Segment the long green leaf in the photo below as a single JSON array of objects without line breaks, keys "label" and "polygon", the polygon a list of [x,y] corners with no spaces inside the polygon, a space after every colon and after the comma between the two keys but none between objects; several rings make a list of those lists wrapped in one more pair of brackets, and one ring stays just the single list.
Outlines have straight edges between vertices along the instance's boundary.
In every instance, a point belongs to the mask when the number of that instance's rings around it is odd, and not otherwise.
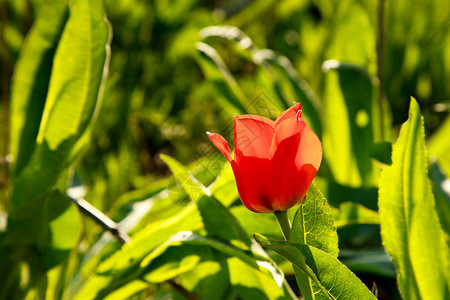
[{"label": "long green leaf", "polygon": [[357,299],[376,299],[362,282],[344,265],[331,255],[314,247],[302,244],[290,242],[273,240],[258,234],[254,234],[256,240],[264,247],[273,250],[293,263],[296,267],[300,269],[306,274],[319,286],[321,291],[324,295],[319,297],[322,299],[326,295],[331,299],[346,299],[350,300]]},{"label": "long green leaf", "polygon": [[[304,202],[296,212],[292,227],[292,231],[290,241],[296,243],[305,244],[320,249],[334,257],[338,256],[338,239],[336,229],[331,211],[326,200],[315,184],[313,183],[308,191]],[[296,277],[305,299],[326,298],[317,285],[310,279],[298,268],[294,268]],[[312,291],[315,295],[311,294]]]},{"label": "long green leaf", "polygon": [[67,0],[54,0],[46,2],[40,11],[25,40],[20,53],[12,80],[11,95],[11,115],[10,152],[13,159],[11,172],[14,176],[18,174],[27,163],[35,147],[36,139],[38,132],[49,84],[53,58],[68,12]]},{"label": "long green leaf", "polygon": [[384,246],[392,258],[398,273],[398,284],[404,299],[448,299],[450,295],[449,258],[450,252],[444,241],[444,237],[435,208],[435,202],[427,174],[427,160],[425,147],[423,122],[418,104],[414,99],[411,99],[409,120],[402,126],[397,143],[393,146],[392,165],[385,167],[381,174],[379,193],[379,204],[381,231]]},{"label": "long green leaf", "polygon": [[354,65],[342,64],[336,61],[326,61],[324,65],[325,75],[324,118],[323,147],[326,160],[335,181],[342,185],[353,187],[367,187],[376,186],[377,168],[370,156],[372,145],[374,141],[374,113],[373,109],[374,89],[371,79],[365,70]]},{"label": "long green leaf", "polygon": [[28,164],[14,183],[10,210],[14,211],[24,203],[35,197],[43,194],[55,186],[61,174],[74,156],[81,148],[86,141],[87,137],[84,133],[94,117],[101,95],[102,87],[107,74],[109,53],[110,29],[105,17],[100,0],[77,0],[72,7],[70,16],[64,30],[55,55],[48,93],[38,135],[36,148]]}]

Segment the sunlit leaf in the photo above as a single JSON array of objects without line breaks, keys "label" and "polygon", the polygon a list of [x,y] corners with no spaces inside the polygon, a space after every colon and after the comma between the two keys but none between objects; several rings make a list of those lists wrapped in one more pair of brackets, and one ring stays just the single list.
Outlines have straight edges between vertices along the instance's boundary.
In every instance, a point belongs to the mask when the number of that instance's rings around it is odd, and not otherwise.
[{"label": "sunlit leaf", "polygon": [[374,141],[374,114],[373,110],[374,94],[374,87],[368,73],[363,69],[353,65],[343,64],[336,61],[326,61],[323,67],[325,71],[324,119],[323,148],[325,158],[335,181],[342,185],[353,187],[367,187],[376,186],[377,169],[370,156],[371,148]]},{"label": "sunlit leaf", "polygon": [[25,40],[18,60],[16,64],[11,89],[11,116],[10,151],[13,161],[12,166],[13,170],[11,173],[16,176],[27,163],[34,149],[47,93],[52,67],[53,56],[65,22],[68,14],[67,0],[55,0],[49,1],[43,5]]},{"label": "sunlit leaf", "polygon": [[[47,97],[38,134],[36,140],[37,144],[28,164],[14,183],[11,202],[11,211],[15,210],[24,203],[46,192],[55,186],[61,174],[75,156],[87,142],[88,135],[84,135],[95,114],[108,67],[108,54],[110,35],[110,29],[107,23],[99,0],[91,2],[84,0],[78,0],[73,5],[56,52],[54,59]],[[34,188],[24,188],[30,186]]]},{"label": "sunlit leaf", "polygon": [[338,14],[331,38],[330,44],[326,52],[326,59],[333,59],[361,66],[369,70],[374,75],[376,63],[376,33],[374,25],[371,21],[369,12],[359,3],[352,3],[346,7],[342,14]]},{"label": "sunlit leaf", "polygon": [[372,293],[368,289],[346,266],[341,263],[333,256],[314,247],[292,242],[280,241],[273,240],[255,233],[255,238],[261,245],[278,253],[290,261],[316,283],[325,297],[326,294],[330,299],[376,299]]},{"label": "sunlit leaf", "polygon": [[313,183],[307,192],[305,200],[296,213],[292,226],[292,231],[290,241],[315,247],[335,257],[338,257],[338,239],[333,217],[329,206],[325,198],[315,184]]},{"label": "sunlit leaf", "polygon": [[[338,239],[336,229],[331,211],[326,200],[313,182],[308,191],[305,200],[296,212],[292,227],[292,231],[290,239],[291,242],[309,245],[319,249],[335,257],[338,255]],[[326,296],[317,285],[300,270],[298,268],[294,268],[299,285],[304,295],[305,299],[314,299],[314,297],[321,299]]]},{"label": "sunlit leaf", "polygon": [[423,122],[418,104],[414,99],[411,99],[409,120],[402,126],[397,143],[393,146],[392,165],[387,167],[381,172],[379,195],[379,207],[381,227],[381,234],[385,248],[392,258],[398,273],[398,284],[404,299],[445,299],[449,297],[450,252],[445,242],[444,237],[435,208],[435,203],[427,173],[427,160],[425,147]]},{"label": "sunlit leaf", "polygon": [[228,261],[228,265],[230,276],[230,283],[232,284],[234,293],[238,295],[240,299],[252,300],[253,299],[295,299],[295,296],[288,286],[284,283],[281,289],[271,277],[266,274],[256,271],[236,258],[230,258]]}]

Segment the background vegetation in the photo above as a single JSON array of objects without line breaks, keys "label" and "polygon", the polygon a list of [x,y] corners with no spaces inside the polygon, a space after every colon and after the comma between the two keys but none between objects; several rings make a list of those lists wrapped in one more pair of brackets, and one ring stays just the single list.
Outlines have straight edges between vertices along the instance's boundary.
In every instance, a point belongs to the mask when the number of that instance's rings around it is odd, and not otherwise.
[{"label": "background vegetation", "polygon": [[[383,245],[393,257],[392,244],[379,234],[378,191],[383,182],[395,186],[396,157],[408,157],[409,163],[424,166],[422,171],[409,170],[406,181],[420,173],[428,186],[427,167],[433,191],[425,191],[419,202],[435,198],[430,209],[439,220],[448,245],[450,202],[448,179],[450,175],[450,120],[448,116],[450,93],[450,7],[445,0],[353,1],[284,0],[234,1],[46,0],[3,0],[1,8],[1,140],[0,273],[2,278],[0,298],[55,299],[91,298],[136,299],[197,296],[203,299],[264,299],[293,298],[289,287],[277,288],[277,273],[254,265],[265,256],[251,236],[254,231],[277,239],[282,236],[273,216],[250,213],[240,204],[232,174],[224,159],[210,144],[204,131],[220,132],[232,142],[232,124],[235,114],[252,113],[274,118],[294,101],[302,103],[304,117],[322,141],[325,159],[314,182],[329,202],[339,238],[339,258],[371,289],[375,282],[380,299],[399,299],[397,272]],[[397,141],[401,124],[407,120],[411,96],[417,99],[421,111],[412,109],[411,118],[418,128],[418,114],[423,114],[426,152],[391,156],[392,143]],[[84,213],[80,213],[66,195],[67,188],[74,201],[82,197],[120,225],[133,241],[124,246]],[[270,252],[272,266],[279,265],[294,293],[298,293],[292,267],[280,256]],[[389,172],[380,178],[381,167],[393,164]],[[421,131],[415,128],[411,135],[423,140]],[[206,186],[213,196],[203,195]],[[195,236],[181,235],[188,230]]]}]

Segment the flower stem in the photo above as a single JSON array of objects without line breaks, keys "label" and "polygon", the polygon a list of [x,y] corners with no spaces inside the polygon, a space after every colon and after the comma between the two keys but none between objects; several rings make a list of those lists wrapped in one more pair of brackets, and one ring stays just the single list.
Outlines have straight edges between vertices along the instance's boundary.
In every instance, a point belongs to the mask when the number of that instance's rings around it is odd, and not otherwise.
[{"label": "flower stem", "polygon": [[[296,279],[302,294],[305,300],[315,300],[314,293],[312,288],[312,284],[307,274],[304,273],[299,267],[293,266],[294,268]],[[278,211],[274,212],[284,236],[285,240],[289,242],[291,230],[291,226],[287,211]],[[305,270],[307,268],[306,264],[303,259],[301,259],[302,264],[305,264],[304,266]]]},{"label": "flower stem", "polygon": [[287,211],[276,211],[278,212],[274,212],[284,236],[284,237],[287,242],[290,238],[291,226],[290,221],[288,216]]}]

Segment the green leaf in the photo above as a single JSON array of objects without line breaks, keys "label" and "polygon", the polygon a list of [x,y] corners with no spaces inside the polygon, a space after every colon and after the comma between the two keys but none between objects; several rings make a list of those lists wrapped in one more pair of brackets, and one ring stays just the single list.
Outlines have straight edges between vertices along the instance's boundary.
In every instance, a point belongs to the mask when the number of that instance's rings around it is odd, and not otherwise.
[{"label": "green leaf", "polygon": [[323,67],[325,71],[324,112],[324,129],[322,143],[326,160],[335,181],[342,185],[353,187],[369,187],[377,185],[377,168],[370,156],[371,149],[374,142],[374,117],[373,104],[375,100],[373,85],[368,73],[363,69],[353,65],[343,64],[336,61],[326,61]]},{"label": "green leaf", "polygon": [[247,233],[250,235],[254,232],[256,232],[273,237],[277,237],[282,238],[282,233],[279,225],[274,215],[272,214],[262,214],[249,212],[249,211],[243,204],[238,206],[234,206],[230,208],[230,211],[239,222]]},{"label": "green leaf", "polygon": [[254,234],[256,240],[264,247],[273,250],[290,261],[299,269],[315,282],[319,286],[322,293],[329,296],[329,299],[346,299],[350,300],[357,299],[376,299],[372,293],[367,288],[348,268],[331,255],[314,247],[302,244],[290,242],[273,240],[258,234]]},{"label": "green leaf", "polygon": [[43,5],[24,42],[17,62],[12,80],[11,93],[11,111],[10,152],[13,159],[11,166],[11,175],[17,176],[27,163],[35,147],[36,140],[49,84],[53,58],[68,12],[67,0],[55,0],[48,1]]},{"label": "green leaf", "polygon": [[201,183],[181,164],[177,160],[161,153],[160,157],[162,161],[166,163],[174,175],[177,182],[177,186],[182,187],[188,195],[191,201],[196,203],[203,194],[210,195],[210,191]]},{"label": "green leaf", "polygon": [[85,133],[95,114],[108,68],[110,33],[110,29],[106,21],[100,0],[77,0],[71,9],[69,20],[65,27],[55,55],[53,65],[49,88],[40,126],[36,140],[37,144],[28,164],[14,183],[10,208],[13,212],[22,205],[40,195],[44,194],[56,185],[61,174],[85,143],[88,137]]},{"label": "green leaf", "polygon": [[[339,252],[338,245],[338,239],[336,229],[330,208],[326,200],[315,184],[313,182],[308,191],[305,200],[300,206],[295,215],[292,227],[292,231],[290,241],[295,243],[306,244],[315,247],[324,251],[337,258]],[[325,297],[318,286],[297,268],[294,268],[298,282],[305,299],[315,299],[313,292],[316,297]]]},{"label": "green leaf", "polygon": [[140,266],[143,267],[142,276],[148,283],[161,283],[178,276],[195,268],[202,260],[211,257],[211,248],[199,245],[184,243],[177,246],[173,245],[164,249],[164,253],[158,253],[155,255],[151,255],[152,259],[145,258]]},{"label": "green leaf", "polygon": [[135,279],[141,272],[140,265],[142,261],[149,253],[168,240],[168,238],[180,231],[187,230],[197,230],[202,227],[200,215],[195,206],[190,206],[185,209],[171,218],[154,223],[152,223],[134,235],[129,243],[125,244],[120,250],[116,252],[107,260],[100,264],[95,274],[89,276],[89,278],[85,278],[86,282],[80,291],[77,286],[73,291],[76,295],[75,299],[93,299],[104,290],[110,293],[112,285],[115,288]]},{"label": "green leaf", "polygon": [[214,182],[213,182],[209,188],[213,196],[225,206],[228,207],[236,200],[239,199],[235,178],[231,167],[227,161],[224,166]]},{"label": "green leaf", "polygon": [[229,269],[227,264],[227,260],[216,255],[210,258],[210,260],[201,262],[192,270],[183,274],[178,277],[182,286],[191,291],[201,299],[227,299],[227,295],[229,295],[231,289]]},{"label": "green leaf", "polygon": [[207,246],[229,256],[238,258],[239,259],[253,268],[260,270],[267,271],[267,268],[262,267],[267,260],[267,258],[261,257],[254,257],[250,252],[245,252],[238,248],[228,244],[222,242],[212,238],[204,237],[189,231],[183,231],[174,235],[165,243],[160,246],[153,252],[149,255],[142,261],[141,266],[147,265],[162,253],[166,251],[166,249],[173,246],[182,245],[198,245]]},{"label": "green leaf", "polygon": [[392,165],[385,167],[381,174],[379,193],[379,206],[381,229],[381,234],[384,246],[392,258],[398,273],[398,283],[403,299],[447,299],[450,295],[449,260],[450,252],[444,241],[444,237],[435,208],[435,202],[427,174],[427,162],[424,138],[424,131],[423,122],[418,104],[415,100],[411,99],[409,118],[407,122],[402,125],[397,143],[393,146]]},{"label": "green leaf", "polygon": [[243,300],[264,299],[296,299],[295,295],[285,283],[283,285],[281,289],[269,275],[258,271],[244,263],[236,258],[230,258],[228,261],[228,266],[230,275],[229,279],[233,287],[233,292],[239,296],[238,298]]},{"label": "green leaf", "polygon": [[128,299],[135,294],[149,287],[148,283],[142,280],[135,280],[122,287],[117,289],[104,298],[104,300]]},{"label": "green leaf", "polygon": [[338,245],[338,238],[334,221],[329,205],[323,195],[314,183],[310,187],[306,195],[306,199],[296,212],[292,227],[292,231],[290,241],[315,247],[337,258],[339,252]]},{"label": "green leaf", "polygon": [[252,243],[248,235],[236,219],[222,204],[212,197],[207,197],[205,196],[200,198],[197,204],[199,210],[201,214],[207,235],[216,238],[227,241],[231,244],[244,250],[249,250]]},{"label": "green leaf", "polygon": [[336,13],[335,21],[332,28],[331,40],[329,41],[329,45],[326,50],[326,59],[334,59],[350,63],[364,67],[371,71],[371,75],[375,73],[376,53],[376,32],[368,10],[359,2],[349,4],[343,9]]}]

